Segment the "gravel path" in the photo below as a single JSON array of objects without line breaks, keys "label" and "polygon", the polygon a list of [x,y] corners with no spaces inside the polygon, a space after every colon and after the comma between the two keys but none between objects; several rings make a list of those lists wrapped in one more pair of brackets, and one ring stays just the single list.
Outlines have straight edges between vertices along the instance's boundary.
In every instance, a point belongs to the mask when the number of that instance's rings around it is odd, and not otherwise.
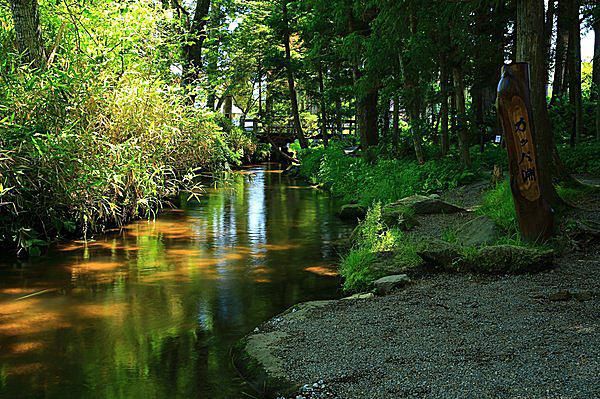
[{"label": "gravel path", "polygon": [[[309,384],[304,391],[291,397],[353,399],[438,398],[600,398],[600,246],[596,245],[584,253],[572,254],[562,258],[556,270],[535,275],[500,277],[482,277],[454,275],[438,275],[416,282],[406,289],[391,296],[333,302],[311,310],[308,317],[299,319],[282,317],[266,324],[260,331],[283,332],[287,337],[271,349],[274,356],[281,360],[289,380],[299,384]],[[566,289],[580,298],[563,301],[549,300],[550,296]],[[306,389],[316,382],[323,382],[312,389]]]}]

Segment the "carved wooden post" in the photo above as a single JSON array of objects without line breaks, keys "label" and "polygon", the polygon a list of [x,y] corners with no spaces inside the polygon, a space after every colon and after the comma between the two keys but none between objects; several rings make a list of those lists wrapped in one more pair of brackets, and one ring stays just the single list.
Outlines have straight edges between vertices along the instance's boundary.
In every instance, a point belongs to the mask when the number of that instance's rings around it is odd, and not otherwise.
[{"label": "carved wooden post", "polygon": [[541,182],[540,175],[549,172],[539,169],[535,143],[535,128],[531,108],[530,97],[529,64],[522,62],[505,65],[502,69],[502,75],[498,88],[497,109],[504,133],[509,160],[510,184],[514,200],[518,222],[523,238],[529,242],[542,241],[551,236],[553,227],[553,211],[546,200],[542,196]]}]

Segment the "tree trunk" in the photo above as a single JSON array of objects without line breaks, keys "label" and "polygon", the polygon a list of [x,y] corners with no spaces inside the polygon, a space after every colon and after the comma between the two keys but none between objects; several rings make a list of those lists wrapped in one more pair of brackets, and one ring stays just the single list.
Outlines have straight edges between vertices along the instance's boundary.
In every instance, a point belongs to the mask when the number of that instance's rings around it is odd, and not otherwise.
[{"label": "tree trunk", "polygon": [[[422,127],[421,114],[421,102],[424,96],[420,86],[421,77],[420,72],[409,57],[399,56],[399,63],[400,71],[404,78],[404,95],[406,99],[406,108],[408,112],[411,133],[416,157],[419,164],[424,164],[425,160],[422,145],[422,136],[421,131]],[[417,32],[417,18],[412,7],[408,18],[411,34],[416,36]]]},{"label": "tree trunk", "polygon": [[458,139],[462,162],[467,167],[471,167],[471,160],[469,150],[468,134],[466,122],[467,120],[466,113],[465,92],[464,83],[462,71],[460,67],[453,67],[454,89],[455,93],[458,121]]},{"label": "tree trunk", "polygon": [[582,108],[581,67],[581,42],[579,16],[579,9],[580,4],[579,0],[572,0],[571,21],[569,36],[568,55],[569,83],[569,99],[572,110],[572,128],[570,141],[571,146],[574,147],[581,139],[582,124],[583,112]]},{"label": "tree trunk", "polygon": [[483,98],[482,82],[480,81],[474,83],[471,88],[472,111],[474,118],[474,126],[478,134],[479,143],[481,152],[483,152],[484,144],[485,128],[484,121]]},{"label": "tree trunk", "polygon": [[440,78],[441,98],[440,114],[441,124],[441,156],[447,156],[449,149],[449,137],[448,130],[449,126],[448,113],[448,73],[447,66],[445,60],[441,64]]},{"label": "tree trunk", "polygon": [[548,115],[545,86],[546,66],[544,55],[544,0],[517,0],[517,61],[530,63],[531,102],[535,139],[538,158],[538,165],[541,172],[539,181],[542,197],[546,199],[552,207],[557,207],[563,204],[552,183],[552,177],[556,168],[553,159],[553,153],[556,148]]},{"label": "tree trunk", "polygon": [[308,148],[308,141],[304,136],[299,111],[297,92],[296,92],[294,76],[292,68],[291,49],[290,39],[289,20],[287,5],[290,0],[282,0],[282,13],[284,25],[283,28],[283,38],[285,50],[285,59],[287,76],[290,99],[292,109],[294,129],[297,137],[302,148]]},{"label": "tree trunk", "polygon": [[392,134],[392,144],[394,149],[397,149],[399,145],[400,131],[400,99],[398,95],[396,95],[393,100],[394,106],[393,110],[392,123],[393,127]]},{"label": "tree trunk", "polygon": [[12,13],[17,45],[19,51],[24,54],[28,63],[37,68],[45,67],[46,59],[39,18],[38,4],[37,0],[10,0],[10,5]]},{"label": "tree trunk", "polygon": [[361,144],[364,150],[377,145],[378,143],[378,128],[377,124],[378,118],[378,110],[377,108],[379,93],[377,89],[370,89],[365,95],[361,96],[357,99],[357,120]]},{"label": "tree trunk", "polygon": [[559,98],[563,95],[565,91],[567,63],[567,54],[569,38],[570,3],[573,0],[558,0],[557,15],[557,32],[555,54],[554,72],[551,105],[554,105],[558,98]]},{"label": "tree trunk", "polygon": [[223,108],[223,113],[225,117],[231,121],[233,116],[233,98],[230,94],[225,97]]},{"label": "tree trunk", "polygon": [[384,110],[383,108],[382,127],[382,137],[384,137],[387,143],[388,141],[389,144],[390,120],[391,120],[390,109],[391,102],[388,96],[384,99],[383,104]]},{"label": "tree trunk", "polygon": [[340,137],[343,135],[342,111],[342,102],[340,97],[336,96],[335,104],[336,114],[335,118],[336,126],[336,130]]},{"label": "tree trunk", "polygon": [[207,108],[214,111],[215,109],[217,95],[216,92],[216,85],[217,77],[220,73],[219,66],[219,50],[221,46],[222,39],[222,26],[226,17],[224,9],[219,2],[212,2],[209,13],[209,21],[206,22],[208,26],[206,36],[210,38],[209,45],[206,50],[206,54],[204,57],[204,63],[206,63],[207,88],[208,92],[207,99]]},{"label": "tree trunk", "polygon": [[319,90],[320,100],[321,122],[321,133],[323,140],[324,146],[328,147],[328,123],[326,103],[324,81],[322,64],[319,61],[318,68]]},{"label": "tree trunk", "polygon": [[[591,101],[597,101],[600,97],[600,6],[596,5],[594,11],[594,18],[593,28],[595,37],[594,46],[593,71],[592,76],[592,86]],[[600,139],[599,133],[597,129],[597,137]]]},{"label": "tree trunk", "polygon": [[595,101],[596,113],[596,140],[600,141],[600,6],[596,5],[594,11],[595,22],[594,22],[593,26],[595,37],[594,52],[592,86],[592,92],[591,97],[592,101]]},{"label": "tree trunk", "polygon": [[456,97],[454,93],[454,79],[451,73],[449,79],[449,83],[448,88],[449,86],[450,102],[450,110],[449,114],[450,122],[450,132],[453,134],[457,129],[457,114]]},{"label": "tree trunk", "polygon": [[202,67],[202,48],[207,35],[206,28],[210,6],[210,0],[197,0],[194,15],[190,25],[189,36],[189,42],[185,48],[186,61],[187,61],[186,69],[184,73],[184,80],[187,84],[191,84],[198,76],[198,74]]},{"label": "tree trunk", "polygon": [[[548,6],[546,14],[545,25],[545,34],[544,38],[545,40],[544,44],[545,52],[546,68],[547,74],[550,70],[551,58],[551,46],[553,35],[554,18],[556,13],[556,0],[548,0]],[[546,77],[547,81],[549,77],[548,74]]]}]

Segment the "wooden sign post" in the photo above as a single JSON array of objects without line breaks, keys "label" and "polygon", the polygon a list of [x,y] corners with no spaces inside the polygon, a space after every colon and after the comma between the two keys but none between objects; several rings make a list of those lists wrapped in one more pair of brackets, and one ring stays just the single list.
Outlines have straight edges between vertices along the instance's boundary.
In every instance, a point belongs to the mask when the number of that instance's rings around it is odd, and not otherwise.
[{"label": "wooden sign post", "polygon": [[540,170],[535,143],[535,128],[531,110],[529,64],[522,62],[504,65],[502,69],[502,75],[498,88],[497,109],[504,134],[509,161],[510,181],[519,226],[524,239],[531,242],[543,241],[551,236],[553,227],[553,212],[547,201],[543,198],[540,186],[540,175],[548,172]]}]

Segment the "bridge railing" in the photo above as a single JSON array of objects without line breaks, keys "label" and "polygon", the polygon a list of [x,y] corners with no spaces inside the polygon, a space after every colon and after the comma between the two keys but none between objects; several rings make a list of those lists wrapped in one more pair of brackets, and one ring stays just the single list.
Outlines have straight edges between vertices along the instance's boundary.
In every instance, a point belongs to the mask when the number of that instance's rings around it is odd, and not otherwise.
[{"label": "bridge railing", "polygon": [[[356,120],[343,120],[340,125],[334,122],[327,125],[328,137],[337,137],[347,135],[356,134]],[[247,131],[254,132],[258,135],[265,134],[264,129],[265,127],[262,121],[258,119],[245,119],[243,128]],[[292,123],[290,123],[283,125],[270,125],[271,134],[279,136],[294,136],[294,127]],[[307,131],[308,134],[313,135],[321,135],[321,128],[320,126],[316,129]]]}]

